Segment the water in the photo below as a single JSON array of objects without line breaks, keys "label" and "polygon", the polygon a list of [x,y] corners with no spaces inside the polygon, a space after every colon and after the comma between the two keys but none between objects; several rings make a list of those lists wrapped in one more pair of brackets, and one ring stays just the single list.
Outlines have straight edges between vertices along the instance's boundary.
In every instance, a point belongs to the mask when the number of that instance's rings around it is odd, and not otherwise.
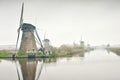
[{"label": "water", "polygon": [[116,53],[109,52],[105,50],[95,50],[90,52],[84,53],[80,53],[72,57],[68,57],[53,59],[55,58],[49,59],[21,59],[17,60],[3,59],[0,60],[0,80],[120,80],[120,75],[119,77],[120,71],[120,56],[115,54]]}]

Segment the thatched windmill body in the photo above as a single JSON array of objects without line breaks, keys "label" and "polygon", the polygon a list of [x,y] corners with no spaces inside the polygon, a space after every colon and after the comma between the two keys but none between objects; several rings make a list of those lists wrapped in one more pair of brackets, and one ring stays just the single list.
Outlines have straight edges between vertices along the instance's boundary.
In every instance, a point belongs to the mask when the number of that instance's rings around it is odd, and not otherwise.
[{"label": "thatched windmill body", "polygon": [[[40,45],[42,49],[44,49],[41,41],[38,34],[35,26],[31,24],[27,23],[24,23],[23,20],[23,16],[24,4],[23,2],[22,7],[21,13],[20,24],[18,30],[18,35],[16,45],[16,49],[18,45],[20,32],[22,31],[22,36],[20,45],[19,52],[25,52],[32,53],[32,52],[36,53],[38,50],[37,46],[36,45],[36,39],[38,40]],[[36,37],[35,36],[36,34]]]}]

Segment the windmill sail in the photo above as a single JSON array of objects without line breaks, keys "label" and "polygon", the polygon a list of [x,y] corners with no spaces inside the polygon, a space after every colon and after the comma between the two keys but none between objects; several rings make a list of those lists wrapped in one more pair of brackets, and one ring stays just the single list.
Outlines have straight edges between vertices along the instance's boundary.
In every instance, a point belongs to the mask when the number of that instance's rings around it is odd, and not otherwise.
[{"label": "windmill sail", "polygon": [[19,31],[22,26],[23,22],[23,15],[24,7],[24,3],[22,3],[22,7],[20,20],[19,29],[18,29]]},{"label": "windmill sail", "polygon": [[22,3],[22,7],[20,20],[18,31],[18,33],[16,45],[16,51],[17,49],[19,39],[20,31],[20,30],[22,26],[23,22],[23,13],[24,7],[24,3]]}]

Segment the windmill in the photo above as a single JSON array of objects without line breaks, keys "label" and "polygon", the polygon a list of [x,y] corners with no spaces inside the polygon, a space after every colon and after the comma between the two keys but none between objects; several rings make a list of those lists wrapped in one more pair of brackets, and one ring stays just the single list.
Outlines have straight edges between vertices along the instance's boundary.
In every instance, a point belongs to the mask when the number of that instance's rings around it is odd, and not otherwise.
[{"label": "windmill", "polygon": [[22,32],[22,36],[20,45],[19,52],[25,52],[30,53],[34,52],[34,53],[38,52],[39,48],[38,50],[36,43],[36,39],[38,41],[40,46],[41,46],[42,51],[44,52],[44,49],[40,38],[38,34],[35,26],[29,23],[24,23],[23,20],[23,15],[24,7],[24,3],[22,3],[22,7],[20,21],[19,28],[18,29],[18,33],[16,45],[16,48],[17,50],[20,35],[21,30]]}]

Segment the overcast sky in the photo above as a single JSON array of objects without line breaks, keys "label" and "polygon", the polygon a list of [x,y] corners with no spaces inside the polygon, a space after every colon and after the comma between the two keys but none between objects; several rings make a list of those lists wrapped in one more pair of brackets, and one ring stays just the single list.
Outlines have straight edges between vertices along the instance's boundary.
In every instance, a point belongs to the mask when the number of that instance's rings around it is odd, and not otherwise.
[{"label": "overcast sky", "polygon": [[16,44],[17,32],[17,30],[19,26],[20,15],[22,4],[23,1],[25,3],[24,14],[24,22],[29,23],[35,25],[42,40],[43,40],[45,32],[46,34],[46,38],[50,39],[52,45],[55,46],[59,46],[62,44],[73,44],[73,42],[78,43],[81,39],[85,41],[86,45],[88,43],[92,45],[96,45],[109,44],[107,43],[114,44],[120,44],[120,1],[118,0],[0,0],[0,45],[3,45]]}]

